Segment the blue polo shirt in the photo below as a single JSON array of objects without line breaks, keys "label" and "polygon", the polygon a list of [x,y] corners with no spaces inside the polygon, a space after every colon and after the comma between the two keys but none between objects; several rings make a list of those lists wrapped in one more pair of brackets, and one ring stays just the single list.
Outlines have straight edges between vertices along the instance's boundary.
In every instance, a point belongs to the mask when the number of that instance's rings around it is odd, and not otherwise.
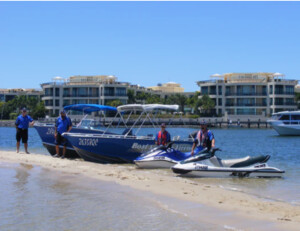
[{"label": "blue polo shirt", "polygon": [[21,115],[19,115],[16,120],[15,124],[18,128],[23,129],[28,129],[29,125],[29,123],[33,121],[33,119],[28,115],[24,116],[24,117]]},{"label": "blue polo shirt", "polygon": [[72,124],[71,119],[67,117],[64,118],[66,119],[61,119],[63,118],[59,117],[56,122],[57,132],[61,134],[65,132],[67,132],[67,131]]}]

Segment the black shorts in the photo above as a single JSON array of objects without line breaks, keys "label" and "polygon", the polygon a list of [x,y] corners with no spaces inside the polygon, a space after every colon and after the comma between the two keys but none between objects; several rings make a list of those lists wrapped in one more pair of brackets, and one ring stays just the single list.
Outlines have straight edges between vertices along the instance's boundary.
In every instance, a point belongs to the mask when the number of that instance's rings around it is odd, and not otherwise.
[{"label": "black shorts", "polygon": [[21,142],[20,141],[22,138],[22,143],[27,143],[28,139],[28,129],[22,129],[18,128],[17,130],[16,137],[17,142]]},{"label": "black shorts", "polygon": [[56,137],[55,144],[57,145],[61,145],[66,146],[67,142],[66,138],[65,138],[59,133],[58,132]]}]

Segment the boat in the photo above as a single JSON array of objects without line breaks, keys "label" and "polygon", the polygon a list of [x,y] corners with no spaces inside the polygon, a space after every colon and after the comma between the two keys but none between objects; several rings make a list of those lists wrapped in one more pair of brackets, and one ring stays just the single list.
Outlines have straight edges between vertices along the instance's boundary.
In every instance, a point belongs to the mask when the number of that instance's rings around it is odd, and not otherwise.
[{"label": "boat", "polygon": [[190,157],[191,157],[190,151],[188,152],[181,152],[171,146],[175,143],[174,142],[170,142],[167,146],[158,146],[142,154],[134,160],[134,163],[140,168],[154,169],[159,168],[170,168],[181,161],[182,161]]},{"label": "boat", "polygon": [[282,111],[284,112],[273,113],[271,119],[267,121],[274,130],[276,130],[279,135],[286,136],[299,136],[300,134],[300,111]]},{"label": "boat", "polygon": [[[149,104],[141,105],[143,104],[130,104],[128,105],[124,105],[117,107],[118,114],[114,118],[123,122],[126,128],[122,134],[95,134],[73,133],[65,133],[63,134],[70,142],[75,150],[84,160],[100,163],[133,163],[134,160],[143,153],[155,147],[155,137],[151,134],[144,136],[138,134],[143,125],[148,120],[155,129],[158,126],[152,118],[154,112],[163,110],[174,111],[178,110],[179,106],[175,105]],[[189,138],[182,141],[178,135],[173,138],[175,148],[183,152],[191,150],[193,139]],[[137,112],[140,114],[131,127],[127,127],[126,123],[131,117],[133,112]],[[140,125],[136,130],[134,134],[133,129],[140,121]],[[124,113],[129,113],[128,119],[123,117]],[[111,123],[113,124],[114,119]]]},{"label": "boat", "polygon": [[[82,112],[84,115],[82,119],[77,126],[73,126],[70,133],[85,133],[102,134],[104,131],[102,124],[92,119],[87,119],[87,115],[90,113],[100,111],[113,111],[117,112],[117,108],[108,106],[93,104],[75,104],[73,105],[64,106],[64,110],[68,111],[73,110]],[[34,126],[38,133],[42,141],[43,145],[48,151],[52,155],[56,155],[55,145],[56,147],[54,134],[55,132],[55,123],[45,123],[37,122]],[[76,158],[80,157],[69,142],[67,142],[66,149],[66,155],[65,153],[66,158]],[[62,153],[63,145],[59,145],[61,154]]]},{"label": "boat", "polygon": [[227,177],[281,177],[285,171],[283,171],[277,168],[268,166],[266,162],[270,159],[270,155],[262,155],[254,157],[247,156],[243,158],[237,159],[230,159],[224,160],[216,156],[215,153],[216,151],[220,151],[220,149],[212,149],[212,151],[205,150],[199,154],[191,157],[173,166],[172,169],[173,172],[182,176],[197,177],[214,177],[218,178]]}]

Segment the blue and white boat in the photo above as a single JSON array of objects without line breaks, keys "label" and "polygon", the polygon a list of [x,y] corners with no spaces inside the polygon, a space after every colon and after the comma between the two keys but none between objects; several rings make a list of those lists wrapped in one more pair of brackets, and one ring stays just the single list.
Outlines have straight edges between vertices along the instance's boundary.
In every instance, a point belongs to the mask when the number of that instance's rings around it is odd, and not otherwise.
[{"label": "blue and white boat", "polygon": [[[102,124],[95,121],[91,119],[86,119],[86,116],[90,113],[100,111],[112,111],[117,112],[117,108],[108,106],[93,104],[76,104],[74,105],[69,105],[64,107],[64,110],[68,111],[71,110],[83,112],[85,115],[78,125],[73,127],[69,133],[78,133],[85,134],[89,133],[98,134],[102,134],[104,131]],[[55,130],[55,124],[51,123],[41,123],[37,122],[34,126],[42,140],[43,145],[48,151],[51,155],[55,155],[56,152],[55,147],[55,140],[54,136]],[[75,158],[80,157],[69,142],[67,142],[66,151],[65,157],[70,158]],[[62,153],[63,146],[60,146],[60,150]]]},{"label": "blue and white boat", "polygon": [[[130,105],[124,105],[117,108],[118,112],[115,118],[119,116],[126,126],[126,121],[128,121],[133,112],[140,112],[139,116],[131,127],[126,129],[121,135],[102,133],[104,134],[70,133],[64,133],[64,135],[72,145],[75,150],[84,160],[88,161],[104,163],[132,163],[138,156],[147,151],[148,151],[156,146],[153,134],[145,136],[137,135],[146,120],[149,120],[154,127],[158,127],[157,126],[151,117],[151,114],[159,110],[169,110],[174,111],[178,110],[179,106],[175,105],[148,104],[144,105],[138,104],[132,104]],[[186,152],[191,150],[193,139],[189,138],[181,141],[179,136],[175,136],[173,147],[183,152]],[[133,129],[141,119],[141,124],[133,135]],[[122,115],[127,112],[131,112],[126,120]]]}]

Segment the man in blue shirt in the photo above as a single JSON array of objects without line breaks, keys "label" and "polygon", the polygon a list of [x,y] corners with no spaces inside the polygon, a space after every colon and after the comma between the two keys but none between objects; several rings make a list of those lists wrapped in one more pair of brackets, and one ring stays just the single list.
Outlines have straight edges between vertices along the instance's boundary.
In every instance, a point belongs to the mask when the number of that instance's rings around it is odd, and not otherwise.
[{"label": "man in blue shirt", "polygon": [[200,123],[201,127],[201,130],[199,130],[194,141],[192,148],[191,155],[194,155],[195,151],[197,153],[206,148],[208,149],[208,151],[215,146],[215,139],[213,133],[209,130],[207,129],[207,125],[205,121],[204,121]]},{"label": "man in blue shirt", "polygon": [[[61,116],[59,117],[58,118],[55,125],[55,135],[56,151],[56,155],[55,153],[54,157],[59,157],[64,158],[65,156],[67,140],[61,135],[65,132],[69,132],[72,128],[72,123],[70,118],[66,116],[66,115],[65,111],[61,111]],[[59,145],[63,145],[63,152],[62,156],[59,155]]]},{"label": "man in blue shirt", "polygon": [[24,145],[26,155],[27,154],[29,154],[28,149],[28,143],[27,145],[28,137],[28,129],[29,125],[33,125],[34,123],[33,119],[28,115],[27,116],[27,112],[26,108],[23,108],[22,110],[22,114],[18,116],[15,123],[16,129],[16,138],[17,142],[16,147],[17,148],[16,152],[19,153],[20,143],[21,138]]}]

